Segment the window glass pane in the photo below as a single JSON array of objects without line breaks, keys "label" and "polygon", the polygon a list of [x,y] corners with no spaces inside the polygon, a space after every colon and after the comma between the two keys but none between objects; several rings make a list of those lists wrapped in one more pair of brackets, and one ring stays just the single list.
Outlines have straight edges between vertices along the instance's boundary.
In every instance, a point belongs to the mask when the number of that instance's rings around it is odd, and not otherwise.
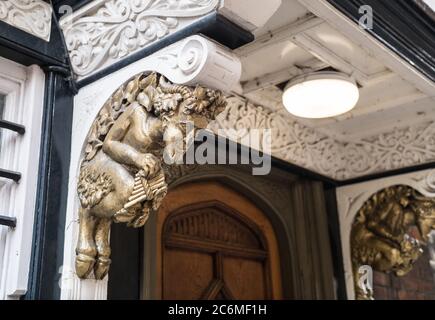
[{"label": "window glass pane", "polygon": [[[4,111],[4,107],[6,98],[5,95],[0,94],[0,120],[3,119]],[[2,136],[2,131],[0,128],[0,151],[1,153]]]}]

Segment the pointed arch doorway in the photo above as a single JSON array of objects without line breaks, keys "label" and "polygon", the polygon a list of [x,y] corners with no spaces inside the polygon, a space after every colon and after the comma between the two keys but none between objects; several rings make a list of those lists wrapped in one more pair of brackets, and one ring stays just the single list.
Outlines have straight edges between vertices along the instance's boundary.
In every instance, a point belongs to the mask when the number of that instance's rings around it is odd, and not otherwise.
[{"label": "pointed arch doorway", "polygon": [[179,186],[170,192],[164,202],[157,216],[157,295],[163,299],[196,300],[194,299],[225,300],[282,299],[282,291],[280,262],[277,239],[273,228],[266,215],[251,201],[228,186],[214,182],[196,182]]}]

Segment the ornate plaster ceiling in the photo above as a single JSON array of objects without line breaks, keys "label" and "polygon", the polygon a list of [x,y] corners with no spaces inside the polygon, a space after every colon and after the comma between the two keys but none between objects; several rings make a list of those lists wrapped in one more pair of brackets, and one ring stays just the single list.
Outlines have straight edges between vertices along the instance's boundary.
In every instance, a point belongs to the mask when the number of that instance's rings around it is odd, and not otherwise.
[{"label": "ornate plaster ceiling", "polygon": [[[221,120],[222,127],[241,126],[240,122],[247,126],[271,126],[275,131],[273,144],[274,156],[337,180],[345,180],[377,173],[435,162],[435,85],[365,32],[325,1],[285,0],[277,12],[264,27],[256,31],[257,41],[236,50],[243,64],[242,86],[235,91],[250,102],[233,101],[233,107]],[[330,67],[355,77],[361,88],[361,99],[353,111],[338,117],[319,120],[310,120],[294,117],[285,111],[281,101],[282,85],[297,75]]]}]

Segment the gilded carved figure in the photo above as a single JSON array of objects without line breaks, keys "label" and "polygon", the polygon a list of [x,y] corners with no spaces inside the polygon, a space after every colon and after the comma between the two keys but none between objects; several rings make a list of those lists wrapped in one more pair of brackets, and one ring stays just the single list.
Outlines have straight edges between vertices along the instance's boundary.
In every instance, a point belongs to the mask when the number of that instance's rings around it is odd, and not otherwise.
[{"label": "gilded carved figure", "polygon": [[[370,266],[375,270],[388,273],[392,272],[398,276],[403,276],[411,271],[415,262],[423,252],[422,245],[428,241],[429,234],[435,229],[435,199],[426,198],[408,186],[394,186],[385,189],[374,195],[367,201],[359,211],[353,226],[351,235],[352,259],[356,299],[361,300],[373,300],[373,292],[365,290],[359,285],[360,281],[359,268],[364,265]],[[413,226],[417,227],[421,239],[417,240],[408,233]]]},{"label": "gilded carved figure", "polygon": [[184,143],[186,121],[191,121],[197,128],[204,128],[226,107],[226,102],[221,92],[208,89],[198,86],[194,88],[171,84],[162,76],[155,73],[138,75],[114,93],[101,110],[91,129],[85,150],[78,183],[78,194],[81,205],[79,216],[80,221],[79,236],[76,252],[76,273],[81,278],[86,278],[94,271],[95,279],[103,279],[108,273],[111,261],[110,254],[109,232],[112,223],[125,223],[136,228],[142,227],[146,222],[151,212],[157,210],[166,194],[168,186],[165,177],[163,158],[174,161],[180,156],[177,149],[180,140]]}]

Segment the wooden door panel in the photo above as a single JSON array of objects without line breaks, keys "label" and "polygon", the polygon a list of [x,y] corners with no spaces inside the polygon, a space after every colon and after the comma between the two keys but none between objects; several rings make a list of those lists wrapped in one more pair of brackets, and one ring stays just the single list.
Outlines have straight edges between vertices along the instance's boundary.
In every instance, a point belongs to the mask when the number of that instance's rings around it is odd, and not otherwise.
[{"label": "wooden door panel", "polygon": [[201,299],[205,291],[213,280],[213,271],[214,269],[213,256],[209,254],[197,252],[174,249],[167,249],[165,252],[165,257],[164,288],[163,299],[174,300],[194,300]]},{"label": "wooden door panel", "polygon": [[206,183],[201,182],[180,186],[170,192],[164,201],[158,215],[158,238],[161,242],[157,249],[162,258],[156,268],[161,271],[161,285],[158,289],[163,299],[179,299],[183,300],[206,299],[224,300],[241,299],[253,300],[268,299],[280,299],[282,295],[281,286],[280,264],[276,237],[270,223],[261,211],[248,200],[229,188],[214,182]]},{"label": "wooden door panel", "polygon": [[241,300],[259,300],[266,299],[268,290],[266,288],[265,281],[264,281],[266,270],[263,262],[259,261],[228,257],[223,259],[223,268],[224,282],[225,284],[236,299]]}]

